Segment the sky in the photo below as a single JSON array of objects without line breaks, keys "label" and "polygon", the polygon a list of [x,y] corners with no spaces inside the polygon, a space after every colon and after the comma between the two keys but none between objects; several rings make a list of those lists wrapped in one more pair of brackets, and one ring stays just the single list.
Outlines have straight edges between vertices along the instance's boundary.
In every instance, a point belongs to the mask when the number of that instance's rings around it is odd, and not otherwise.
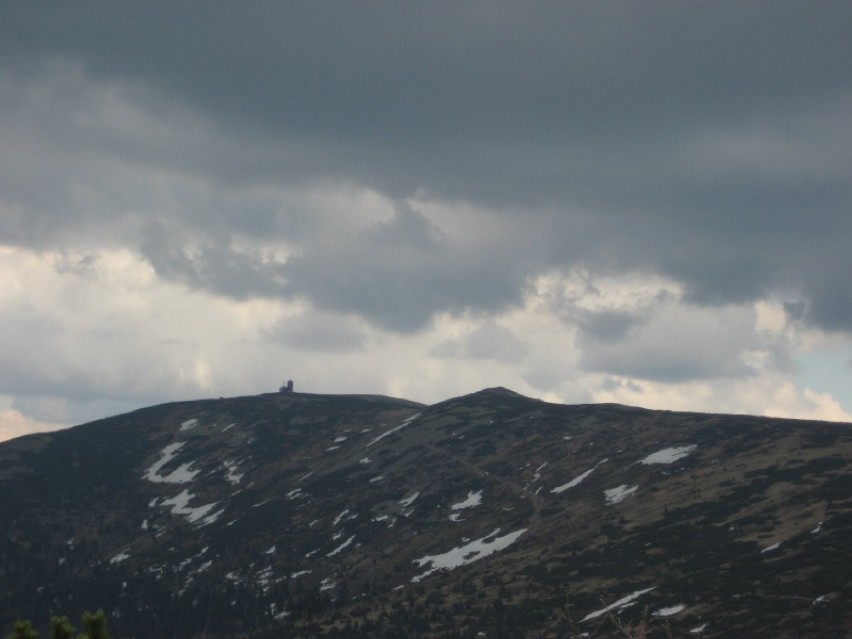
[{"label": "sky", "polygon": [[379,393],[431,403],[499,384],[532,397],[564,403],[614,402],[654,408],[852,421],[852,2],[407,2],[3,2],[0,17],[0,439],[67,426],[167,401],[273,392],[291,377],[298,392]]}]

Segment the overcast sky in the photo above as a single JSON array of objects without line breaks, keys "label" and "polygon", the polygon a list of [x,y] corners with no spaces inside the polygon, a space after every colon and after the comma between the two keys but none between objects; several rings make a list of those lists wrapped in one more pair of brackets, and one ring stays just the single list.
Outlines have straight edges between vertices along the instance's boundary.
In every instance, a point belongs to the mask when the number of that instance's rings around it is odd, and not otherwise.
[{"label": "overcast sky", "polygon": [[852,420],[852,2],[300,2],[2,2],[0,21],[0,439],[93,419],[164,401],[270,392],[292,377],[298,391],[383,393],[430,403],[497,384],[546,400],[570,403],[612,401],[648,407]]}]

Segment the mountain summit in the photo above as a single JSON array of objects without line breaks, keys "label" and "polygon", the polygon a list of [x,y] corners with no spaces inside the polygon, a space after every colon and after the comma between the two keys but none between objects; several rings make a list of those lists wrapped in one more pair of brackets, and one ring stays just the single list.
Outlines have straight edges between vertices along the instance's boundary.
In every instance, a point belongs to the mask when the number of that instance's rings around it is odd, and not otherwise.
[{"label": "mountain summit", "polygon": [[556,405],[496,387],[429,406],[383,396],[288,393],[163,404],[54,433],[33,435],[0,444],[0,625],[27,617],[43,628],[52,613],[77,617],[85,609],[106,608],[114,636],[162,637],[518,637],[625,636],[617,623],[663,637],[838,637],[852,634],[852,426],[845,424],[647,410],[617,405]]}]

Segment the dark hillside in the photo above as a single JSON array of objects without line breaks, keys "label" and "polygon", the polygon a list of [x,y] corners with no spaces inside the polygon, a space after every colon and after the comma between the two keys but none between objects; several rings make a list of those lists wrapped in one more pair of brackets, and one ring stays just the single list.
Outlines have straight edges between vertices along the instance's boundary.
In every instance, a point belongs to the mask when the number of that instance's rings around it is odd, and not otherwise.
[{"label": "dark hillside", "polygon": [[852,634],[852,426],[845,424],[643,410],[619,405],[554,405],[496,387],[429,406],[381,396],[288,393],[165,404],[51,434],[29,436],[0,445],[0,624],[26,616],[44,629],[50,613],[78,618],[83,609],[107,608],[114,636],[157,637],[465,637],[620,636],[608,616],[636,625],[647,612],[651,636],[694,637],[838,637]]}]

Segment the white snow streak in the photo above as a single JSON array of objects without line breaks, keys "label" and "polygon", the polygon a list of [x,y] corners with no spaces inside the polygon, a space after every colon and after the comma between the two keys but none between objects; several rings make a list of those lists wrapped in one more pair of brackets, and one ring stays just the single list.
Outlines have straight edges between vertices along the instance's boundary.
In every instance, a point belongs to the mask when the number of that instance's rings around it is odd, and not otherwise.
[{"label": "white snow streak", "polygon": [[400,500],[398,503],[405,508],[411,505],[419,496],[420,492],[415,492],[414,494],[407,498]]},{"label": "white snow streak", "polygon": [[215,506],[217,502],[193,508],[189,506],[189,502],[195,497],[185,489],[180,493],[171,499],[164,500],[161,505],[166,506],[172,506],[171,513],[177,515],[182,515],[186,517],[190,523],[195,523],[202,519],[202,524],[208,524],[213,522],[223,510],[208,516],[208,514]]},{"label": "white snow streak", "polygon": [[590,475],[599,466],[607,461],[607,459],[603,459],[596,464],[595,466],[576,477],[567,483],[550,490],[551,493],[558,494],[578,485]]},{"label": "white snow streak", "polygon": [[761,554],[773,551],[779,548],[782,542],[779,541],[771,545],[766,547],[761,550]]},{"label": "white snow streak", "polygon": [[226,480],[233,485],[239,484],[244,474],[236,472],[238,468],[238,464],[235,462],[226,460],[222,463],[225,467],[227,472],[226,476]]},{"label": "white snow streak", "polygon": [[408,425],[420,416],[420,413],[416,413],[405,420],[399,425],[390,429],[379,435],[366,444],[366,448],[368,448],[379,441],[388,436],[400,430]]},{"label": "white snow streak", "polygon": [[198,419],[195,418],[184,421],[181,425],[179,430],[183,432],[190,430],[195,427],[198,423]]},{"label": "white snow streak", "polygon": [[655,589],[657,587],[651,587],[643,590],[636,591],[599,610],[590,613],[580,621],[583,622],[597,618],[609,611],[616,608],[620,609],[626,607],[639,597],[642,595]]},{"label": "white snow streak", "polygon": [[685,608],[685,604],[675,604],[677,605],[662,608],[654,612],[653,616],[665,617],[674,615],[682,612]]},{"label": "white snow streak", "polygon": [[604,491],[605,498],[608,505],[616,504],[621,502],[628,496],[636,491],[638,487],[636,485],[628,487],[625,483],[620,486]]},{"label": "white snow streak", "polygon": [[460,510],[477,506],[481,504],[482,494],[482,490],[478,491],[469,491],[466,499],[460,502],[451,505],[451,510]]},{"label": "white snow streak", "polygon": [[687,456],[697,448],[697,445],[688,445],[686,446],[665,448],[649,455],[639,462],[644,465],[657,464],[670,464]]},{"label": "white snow streak", "polygon": [[145,473],[144,478],[153,483],[186,483],[192,481],[199,471],[191,469],[192,462],[183,464],[166,476],[159,476],[159,471],[175,457],[177,453],[185,444],[185,442],[178,442],[167,445],[160,453],[160,459],[149,467]]},{"label": "white snow streak", "polygon": [[439,555],[427,556],[414,560],[421,567],[431,563],[430,568],[425,572],[412,578],[411,582],[418,582],[435,572],[439,570],[450,570],[476,561],[506,548],[517,540],[527,529],[521,529],[500,537],[494,537],[500,531],[499,527],[485,537],[478,539]]},{"label": "white snow streak", "polygon": [[325,556],[330,557],[338,554],[347,547],[354,541],[355,535],[351,536],[339,546],[330,552]]}]

